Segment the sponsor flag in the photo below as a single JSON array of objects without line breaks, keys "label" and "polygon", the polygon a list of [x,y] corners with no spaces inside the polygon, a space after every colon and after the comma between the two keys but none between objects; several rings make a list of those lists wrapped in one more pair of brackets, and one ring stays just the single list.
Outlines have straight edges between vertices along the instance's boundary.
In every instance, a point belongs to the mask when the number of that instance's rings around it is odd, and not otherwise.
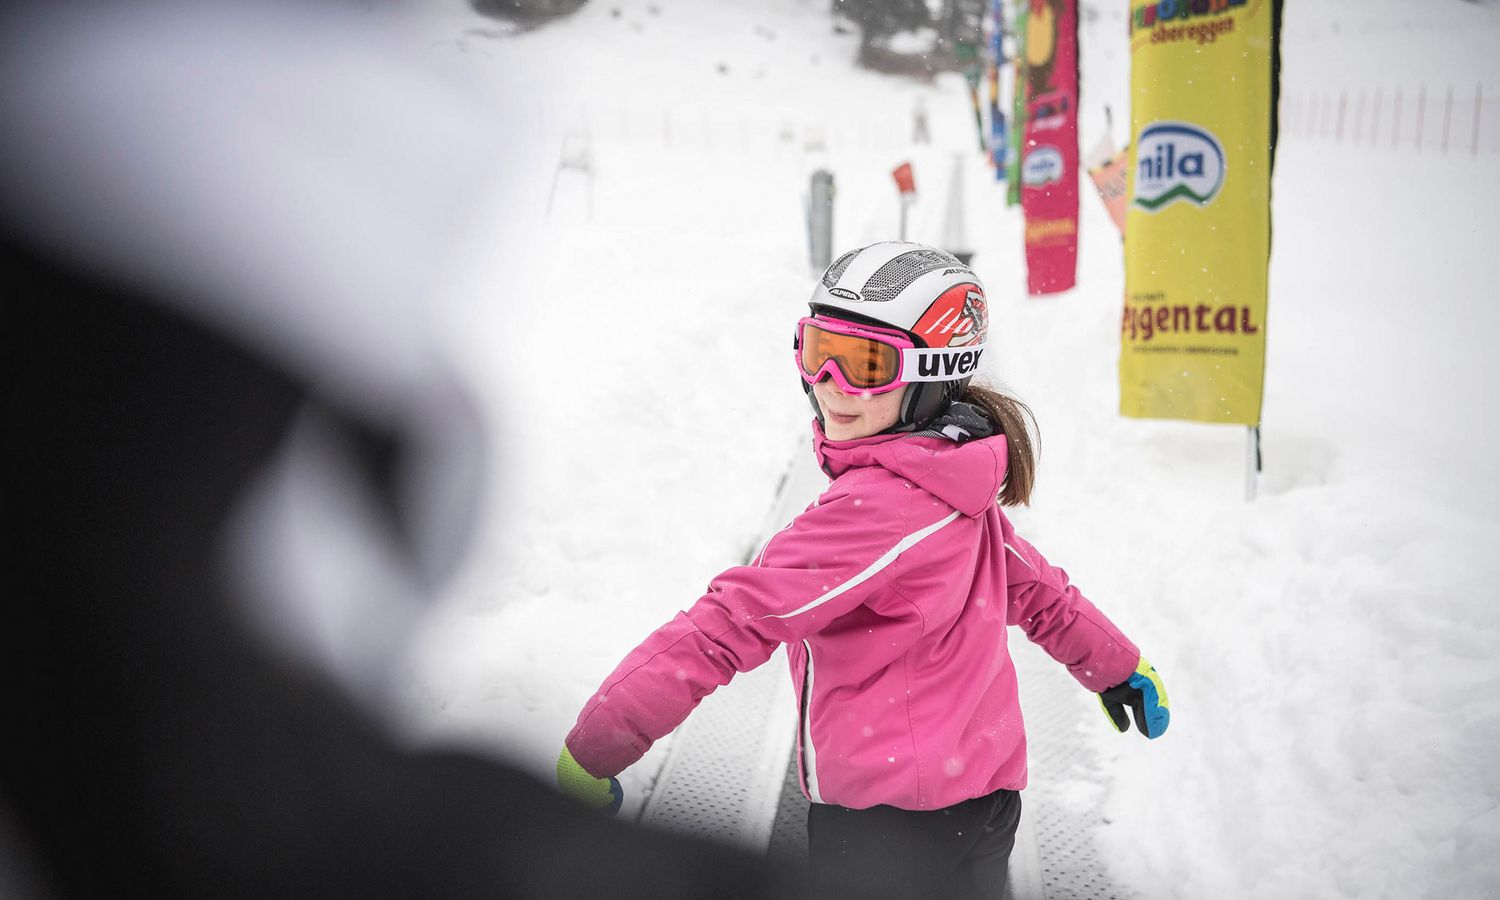
[{"label": "sponsor flag", "polygon": [[1111,219],[1123,237],[1126,222],[1129,157],[1129,146],[1116,152],[1111,141],[1106,137],[1100,141],[1086,162],[1087,170]]},{"label": "sponsor flag", "polygon": [[1260,419],[1264,376],[1270,224],[1270,181],[1273,152],[1281,0],[1131,0],[1132,142],[1128,172],[1125,292],[1120,356],[1121,412],[1127,416],[1257,425]]},{"label": "sponsor flag", "polygon": [[1010,136],[1007,157],[1007,206],[1017,206],[1020,202],[1020,172],[1021,146],[1026,119],[1025,92],[1025,55],[1026,13],[1030,0],[1017,0],[1014,38],[1016,51],[1013,61],[1013,113],[1010,125]]},{"label": "sponsor flag", "polygon": [[1077,252],[1079,157],[1077,134],[1078,77],[1076,0],[1028,0],[1025,44],[1027,109],[1020,173],[1029,291],[1033,296],[1065,291],[1075,285]]},{"label": "sponsor flag", "polygon": [[960,40],[955,42],[954,49],[955,60],[963,67],[970,95],[980,154],[986,153],[986,134],[983,115],[983,108],[980,92],[983,70],[979,49],[976,45],[967,41]]},{"label": "sponsor flag", "polygon": [[988,75],[990,126],[990,145],[991,163],[995,169],[997,180],[1005,180],[1007,167],[1006,150],[1008,142],[1005,117],[1001,103],[1000,73],[1004,58],[1003,40],[1004,34],[1003,11],[1003,0],[993,0],[990,19],[990,55]]}]

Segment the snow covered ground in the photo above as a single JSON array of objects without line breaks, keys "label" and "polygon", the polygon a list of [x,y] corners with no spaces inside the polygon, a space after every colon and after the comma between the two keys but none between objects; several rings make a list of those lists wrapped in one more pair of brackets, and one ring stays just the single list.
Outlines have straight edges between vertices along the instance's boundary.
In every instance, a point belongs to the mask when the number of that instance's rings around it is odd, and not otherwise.
[{"label": "snow covered ground", "polygon": [[[1134,637],[1163,674],[1173,699],[1173,730],[1159,742],[1115,735],[1100,715],[1077,726],[1111,764],[1099,773],[1110,815],[1100,834],[1115,880],[1147,897],[1482,897],[1500,894],[1500,643],[1500,483],[1490,458],[1500,432],[1494,390],[1500,384],[1496,153],[1445,155],[1288,136],[1277,156],[1262,493],[1245,503],[1243,429],[1121,419],[1116,412],[1121,270],[1118,239],[1095,196],[1084,195],[1079,289],[1048,300],[1025,297],[1019,221],[975,152],[972,120],[961,80],[926,86],[853,69],[854,36],[832,34],[823,1],[595,0],[568,22],[502,39],[471,31],[494,27],[459,6],[433,21],[435,52],[460,52],[511,92],[526,153],[498,162],[507,172],[449,293],[454,352],[480,395],[495,433],[491,511],[466,569],[416,645],[404,716],[415,736],[481,746],[545,777],[580,705],[622,655],[752,548],[789,460],[807,450],[808,412],[790,366],[789,333],[811,287],[801,209],[809,171],[822,165],[837,175],[836,248],[892,236],[898,219],[889,169],[912,158],[920,194],[911,236],[938,242],[955,157],[965,177],[967,229],[995,316],[987,374],[1031,403],[1041,424],[1042,456],[1035,502],[1016,524]],[[1447,81],[1500,96],[1500,9],[1489,3],[1327,0],[1289,5],[1284,46],[1286,91]],[[1123,4],[1084,3],[1083,147],[1101,136],[1106,102],[1123,141],[1128,93]],[[661,747],[623,777],[633,808],[655,778]],[[910,147],[911,111],[920,97],[933,115],[934,145]]]}]

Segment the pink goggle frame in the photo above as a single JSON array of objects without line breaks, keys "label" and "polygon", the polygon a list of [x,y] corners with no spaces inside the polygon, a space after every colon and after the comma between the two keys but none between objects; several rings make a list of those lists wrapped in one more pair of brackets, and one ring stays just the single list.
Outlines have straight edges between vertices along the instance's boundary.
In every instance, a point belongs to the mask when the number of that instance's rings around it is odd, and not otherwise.
[{"label": "pink goggle frame", "polygon": [[[904,377],[907,351],[915,349],[913,341],[903,332],[828,318],[804,317],[798,321],[794,345],[794,358],[803,380],[809,385],[816,384],[827,374],[845,392],[851,394],[880,394],[895,390],[907,383]],[[880,375],[878,384],[857,384],[843,366],[854,364],[862,354],[856,349],[866,340],[893,349],[894,365]],[[808,335],[809,327],[824,335]],[[814,347],[826,344],[824,351],[814,352]],[[840,348],[846,348],[854,352],[840,353]],[[809,361],[815,368],[812,372],[808,370]],[[840,337],[851,340],[839,341]],[[816,357],[810,361],[808,355]]]}]

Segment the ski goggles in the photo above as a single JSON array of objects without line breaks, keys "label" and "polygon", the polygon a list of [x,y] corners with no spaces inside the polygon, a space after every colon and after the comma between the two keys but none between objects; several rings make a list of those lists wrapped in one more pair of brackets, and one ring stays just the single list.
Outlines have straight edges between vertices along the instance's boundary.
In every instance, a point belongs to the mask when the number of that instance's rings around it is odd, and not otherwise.
[{"label": "ski goggles", "polygon": [[904,332],[827,318],[806,317],[798,321],[794,345],[796,358],[803,380],[808,384],[814,384],[829,376],[847,393],[879,394],[894,390],[908,383],[949,381],[970,376],[977,367],[983,351],[983,345],[952,348],[919,348]]},{"label": "ski goggles", "polygon": [[808,317],[796,322],[796,366],[806,384],[817,384],[826,376],[847,393],[884,393],[915,381],[954,381],[974,375],[984,351],[984,344],[965,347],[917,347],[904,332],[825,318]]},{"label": "ski goggles", "polygon": [[902,352],[915,346],[909,337],[900,332],[856,324],[839,320],[805,317],[798,321],[795,345],[799,368],[805,383],[815,384],[829,374],[846,393],[884,393],[900,387],[903,368]]}]

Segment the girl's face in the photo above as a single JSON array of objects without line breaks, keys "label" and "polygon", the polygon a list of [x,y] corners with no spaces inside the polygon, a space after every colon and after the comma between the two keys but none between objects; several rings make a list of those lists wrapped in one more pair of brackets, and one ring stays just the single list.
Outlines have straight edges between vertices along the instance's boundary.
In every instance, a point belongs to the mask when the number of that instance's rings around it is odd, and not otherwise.
[{"label": "girl's face", "polygon": [[880,433],[897,422],[907,385],[903,385],[898,389],[879,394],[847,393],[831,378],[826,378],[813,386],[813,393],[823,414],[824,432],[828,439],[836,441],[857,439]]}]

